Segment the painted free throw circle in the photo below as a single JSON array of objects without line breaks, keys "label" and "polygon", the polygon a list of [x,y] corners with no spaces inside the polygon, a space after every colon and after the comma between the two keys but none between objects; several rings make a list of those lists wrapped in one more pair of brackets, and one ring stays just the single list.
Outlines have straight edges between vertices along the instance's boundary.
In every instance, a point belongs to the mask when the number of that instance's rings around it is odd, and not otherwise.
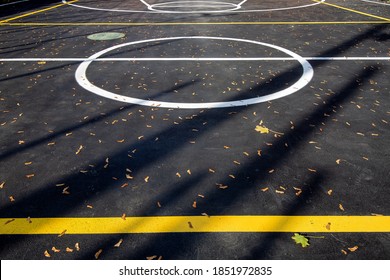
[{"label": "painted free throw circle", "polygon": [[[171,2],[167,2],[152,4],[148,7],[149,10],[161,12],[176,13],[200,13],[219,12],[223,12],[232,11],[242,8],[239,4],[230,3],[217,1],[173,1]],[[175,8],[177,10],[171,10]],[[184,10],[189,9],[191,10]]]},{"label": "painted free throw circle", "polygon": [[92,34],[87,36],[88,39],[93,40],[99,41],[114,40],[119,39],[125,37],[125,35],[124,33],[114,32],[101,32],[103,33],[98,33]]},{"label": "painted free throw circle", "polygon": [[[277,99],[290,95],[298,91],[307,85],[311,80],[314,74],[313,68],[307,60],[295,53],[282,47],[266,43],[250,40],[233,38],[198,36],[188,36],[183,37],[178,37],[160,38],[137,41],[120,44],[103,50],[91,56],[80,64],[75,73],[76,80],[81,87],[95,94],[112,100],[144,106],[168,108],[193,109],[224,108],[252,105]],[[287,88],[267,95],[247,99],[221,102],[187,103],[167,102],[153,100],[146,100],[122,95],[111,92],[94,85],[88,80],[86,72],[92,62],[107,53],[116,49],[132,45],[154,42],[165,41],[171,41],[173,40],[212,40],[231,41],[248,43],[272,48],[282,52],[290,56],[300,63],[303,71],[302,76],[293,84]],[[149,61],[153,61],[151,58]]]}]

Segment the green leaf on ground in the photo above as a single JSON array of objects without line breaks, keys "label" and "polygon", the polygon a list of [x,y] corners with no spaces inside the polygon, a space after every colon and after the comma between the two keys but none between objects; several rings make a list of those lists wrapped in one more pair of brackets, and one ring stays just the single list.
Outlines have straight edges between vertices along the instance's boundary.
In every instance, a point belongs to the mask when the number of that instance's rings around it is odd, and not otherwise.
[{"label": "green leaf on ground", "polygon": [[290,237],[295,241],[296,244],[301,244],[302,247],[306,247],[310,245],[309,242],[308,238],[303,235],[302,235],[298,233],[294,233],[294,236]]}]

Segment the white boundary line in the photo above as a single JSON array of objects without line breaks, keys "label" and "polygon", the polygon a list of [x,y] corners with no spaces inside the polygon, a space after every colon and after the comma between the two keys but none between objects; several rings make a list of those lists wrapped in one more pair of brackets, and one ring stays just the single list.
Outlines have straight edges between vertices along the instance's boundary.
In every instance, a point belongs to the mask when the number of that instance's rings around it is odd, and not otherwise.
[{"label": "white boundary line", "polygon": [[359,0],[361,1],[370,3],[374,4],[383,5],[390,6],[390,4],[388,3],[384,3],[375,1],[365,0]]},{"label": "white boundary line", "polygon": [[[92,10],[113,12],[134,13],[165,13],[169,14],[192,13],[225,13],[235,11],[233,12],[240,13],[265,12],[272,11],[282,11],[296,9],[304,8],[313,6],[318,5],[326,1],[327,0],[321,0],[318,2],[313,3],[304,5],[290,7],[278,8],[265,9],[247,10],[242,10],[241,5],[249,0],[241,1],[239,4],[229,3],[235,6],[237,5],[237,9],[233,10],[222,10],[218,11],[214,10],[208,11],[173,11],[155,10],[152,5],[148,4],[145,0],[138,0],[141,2],[149,9],[144,11],[138,10],[111,9],[97,8],[70,3],[66,0],[62,0],[63,3],[72,6],[80,8]],[[184,2],[182,1],[172,1],[168,3],[180,2]],[[227,2],[218,2],[222,4]],[[159,3],[160,6],[165,3]],[[201,2],[200,0],[196,2]],[[184,1],[187,2],[189,1]],[[206,1],[201,1],[204,2]]]},{"label": "white boundary line", "polygon": [[[289,61],[293,61],[297,59],[290,57],[255,57],[241,58],[233,57],[225,58],[227,57],[217,58],[208,57],[196,58],[182,57],[176,58],[170,57],[162,58],[160,57],[156,58],[152,57],[142,58],[97,58],[93,59],[89,58],[40,58],[0,58],[0,62],[89,62],[87,61],[96,62],[126,62],[149,61],[223,61]],[[384,61],[389,60],[390,62],[390,57],[301,57],[304,59],[310,61]]]},{"label": "white boundary line", "polygon": [[12,2],[5,4],[0,4],[0,7],[11,5],[20,3],[25,2],[31,1],[29,0],[21,0],[19,1]]}]

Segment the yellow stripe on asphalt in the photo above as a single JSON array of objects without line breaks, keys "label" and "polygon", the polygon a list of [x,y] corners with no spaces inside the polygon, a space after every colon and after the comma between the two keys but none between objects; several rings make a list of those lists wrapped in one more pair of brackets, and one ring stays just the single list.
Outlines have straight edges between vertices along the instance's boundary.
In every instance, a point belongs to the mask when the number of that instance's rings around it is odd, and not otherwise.
[{"label": "yellow stripe on asphalt", "polygon": [[390,21],[390,19],[388,18],[382,17],[375,15],[367,13],[352,9],[344,7],[334,4],[333,4],[326,2],[321,2],[317,0],[312,0],[312,1],[325,5],[333,7],[344,10],[355,13],[366,16],[382,20],[386,21]]},{"label": "yellow stripe on asphalt", "polygon": [[84,218],[33,218],[29,219],[21,218],[0,218],[0,234],[4,235],[23,234],[109,234],[174,233],[229,232],[327,232],[331,233],[340,232],[390,232],[390,216],[155,216],[151,217],[128,217],[124,218],[118,217]]},{"label": "yellow stripe on asphalt", "polygon": [[46,8],[34,11],[17,16],[0,21],[0,23],[5,23],[18,19],[26,17],[40,13],[51,10],[67,5],[71,3],[77,2],[79,0],[74,0],[66,4],[64,3],[56,5]]},{"label": "yellow stripe on asphalt", "polygon": [[274,22],[269,22],[26,22],[8,23],[4,23],[0,22],[0,26],[169,26],[192,25],[343,25],[366,24],[389,24],[390,21],[340,21],[300,22]]}]

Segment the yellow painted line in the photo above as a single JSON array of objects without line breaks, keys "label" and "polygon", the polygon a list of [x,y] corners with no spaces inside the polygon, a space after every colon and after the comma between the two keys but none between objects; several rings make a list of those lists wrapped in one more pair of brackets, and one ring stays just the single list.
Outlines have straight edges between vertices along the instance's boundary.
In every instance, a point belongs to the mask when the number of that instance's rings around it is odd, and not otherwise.
[{"label": "yellow painted line", "polygon": [[85,218],[33,218],[29,219],[19,218],[0,218],[0,234],[76,234],[105,234],[158,233],[182,233],[215,232],[330,232],[390,232],[390,216],[213,216],[209,217],[205,216],[153,216],[148,217],[127,217],[124,219],[117,217]]},{"label": "yellow painted line", "polygon": [[[18,19],[26,17],[40,13],[51,10],[67,5],[68,4],[63,3],[61,4],[55,5],[50,7],[34,11],[17,16],[0,21],[0,23],[5,23]],[[68,3],[73,3],[78,1],[79,0],[74,0]]]},{"label": "yellow painted line", "polygon": [[333,7],[344,10],[355,13],[370,17],[386,21],[390,21],[390,19],[388,18],[382,17],[375,15],[367,13],[352,9],[344,7],[334,4],[333,4],[326,2],[321,2],[317,0],[312,0],[312,1],[325,5]]},{"label": "yellow painted line", "polygon": [[169,26],[192,25],[342,25],[365,24],[389,24],[390,21],[329,21],[331,22],[326,21],[322,22],[32,22],[10,23],[4,23],[0,22],[0,26]]}]

